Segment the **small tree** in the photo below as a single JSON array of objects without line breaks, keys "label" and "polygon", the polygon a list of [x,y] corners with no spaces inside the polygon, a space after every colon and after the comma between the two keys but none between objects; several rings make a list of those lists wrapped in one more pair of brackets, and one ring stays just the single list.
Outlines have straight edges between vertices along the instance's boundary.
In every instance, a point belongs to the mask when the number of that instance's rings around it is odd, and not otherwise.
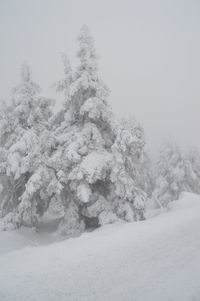
[{"label": "small tree", "polygon": [[177,146],[169,142],[166,142],[161,149],[159,156],[159,159],[157,165],[157,174],[156,187],[154,193],[155,197],[162,206],[166,206],[171,201],[178,199],[180,193],[184,191],[188,191],[188,184],[186,178],[186,163],[185,159],[180,150]]},{"label": "small tree", "polygon": [[116,212],[118,213],[119,217],[128,221],[144,219],[145,201],[147,196],[144,191],[142,191],[137,183],[138,172],[138,168],[141,157],[143,153],[145,143],[144,138],[144,134],[143,129],[139,125],[132,121],[122,120],[118,128],[117,135],[115,142],[112,147],[113,157],[114,157],[112,170],[111,173],[111,180],[113,183],[115,188],[113,192],[115,200],[116,206]]},{"label": "small tree", "polygon": [[195,193],[200,194],[200,154],[198,150],[199,149],[193,149],[189,150],[186,156],[187,170],[187,180],[190,190],[191,191]]},{"label": "small tree", "polygon": [[136,178],[136,186],[138,187],[147,194],[148,198],[152,198],[152,194],[155,188],[155,177],[153,165],[151,161],[150,157],[147,151],[144,149],[137,163],[136,164],[136,171],[137,169]]}]

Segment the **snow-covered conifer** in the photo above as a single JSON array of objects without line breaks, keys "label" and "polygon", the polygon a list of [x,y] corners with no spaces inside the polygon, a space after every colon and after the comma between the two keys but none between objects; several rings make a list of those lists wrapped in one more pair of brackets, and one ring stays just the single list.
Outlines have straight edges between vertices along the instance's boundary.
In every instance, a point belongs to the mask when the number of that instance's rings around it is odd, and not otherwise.
[{"label": "snow-covered conifer", "polygon": [[144,218],[144,214],[146,194],[137,185],[138,168],[137,167],[142,154],[145,143],[144,138],[144,133],[142,128],[136,123],[131,120],[122,120],[119,125],[117,132],[117,136],[115,142],[112,147],[113,159],[113,166],[111,172],[111,180],[115,187],[114,191],[114,195],[116,207],[115,209],[119,216],[119,217],[128,221],[136,220]]},{"label": "snow-covered conifer", "polygon": [[154,191],[155,187],[155,180],[154,167],[151,161],[149,154],[146,149],[144,149],[141,154],[140,158],[135,162],[136,176],[135,175],[136,182],[136,186],[138,187],[147,194],[147,195],[150,199],[152,196],[152,192]]},{"label": "snow-covered conifer", "polygon": [[40,91],[40,87],[35,83],[32,80],[30,67],[26,64],[23,64],[21,71],[21,81],[13,90],[13,100],[15,108],[14,110],[16,115],[18,119],[19,125],[22,129],[28,129],[33,128],[36,130],[43,130],[43,127],[47,127],[47,122],[51,114],[50,105],[52,105],[52,100],[46,98],[39,95]]},{"label": "snow-covered conifer", "polygon": [[[98,201],[104,198],[106,203],[106,194],[107,190],[102,188],[107,185],[106,179],[112,157],[110,153],[110,147],[113,142],[112,113],[107,103],[108,90],[98,76],[97,57],[94,46],[94,42],[86,26],[82,28],[78,39],[79,43],[79,48],[77,54],[80,62],[75,72],[72,71],[70,65],[64,61],[65,74],[65,78],[57,83],[58,90],[64,92],[63,116],[60,111],[60,125],[58,122],[54,132],[56,138],[57,148],[51,155],[49,159],[50,163],[56,160],[56,170],[63,187],[63,201],[66,213],[64,218],[61,222],[61,229],[71,229],[71,224],[78,223],[73,229],[83,229],[83,226],[87,219],[98,217],[103,211],[108,210],[108,206],[102,207],[102,202]],[[96,202],[96,211],[90,209]],[[72,217],[73,222],[69,222]],[[69,214],[68,209],[71,208]],[[79,218],[76,217],[79,213]]]},{"label": "snow-covered conifer", "polygon": [[[9,120],[13,120],[12,129],[6,139],[4,133],[4,146],[3,146],[0,166],[1,168],[1,174],[4,179],[4,186],[7,191],[1,206],[1,210],[4,216],[5,215],[12,210],[13,216],[12,221],[17,225],[25,224],[26,225],[33,225],[33,211],[37,212],[38,209],[39,199],[36,201],[37,198],[34,193],[33,182],[33,177],[35,180],[35,174],[39,167],[41,168],[42,160],[42,144],[46,145],[46,141],[41,141],[41,137],[48,129],[48,120],[51,115],[51,110],[50,108],[52,101],[43,97],[38,94],[40,90],[38,85],[32,81],[30,69],[27,65],[23,65],[21,75],[21,83],[13,89],[13,103],[9,112]],[[0,126],[3,132],[4,127]],[[28,217],[31,221],[27,222]],[[42,185],[40,183],[36,185]]]},{"label": "snow-covered conifer", "polygon": [[156,187],[154,192],[154,196],[159,204],[162,206],[166,206],[171,201],[178,199],[180,193],[184,191],[188,191],[189,187],[186,178],[186,162],[184,157],[177,145],[170,142],[165,142],[162,147],[159,155],[159,159],[157,165],[157,174]]},{"label": "snow-covered conifer", "polygon": [[200,154],[198,149],[190,149],[187,154],[186,156],[187,170],[187,182],[189,186],[191,192],[195,193],[200,194]]},{"label": "snow-covered conifer", "polygon": [[[6,196],[0,208],[4,215],[11,213],[6,220],[12,222],[17,226],[37,226],[41,217],[49,213],[53,214],[59,218],[58,233],[71,236],[81,233],[85,227],[95,227],[121,220],[130,221],[144,219],[144,212],[147,195],[143,190],[149,193],[148,189],[143,182],[148,176],[144,145],[145,145],[144,132],[141,126],[131,121],[116,122],[107,101],[109,91],[98,75],[97,57],[93,40],[87,27],[83,25],[78,39],[79,47],[77,54],[79,61],[77,68],[73,71],[67,58],[63,55],[64,71],[64,78],[56,83],[56,91],[63,93],[63,105],[60,111],[52,117],[50,106],[52,101],[39,95],[40,89],[32,80],[30,69],[27,65],[23,65],[21,82],[13,91],[13,105],[3,117],[0,123],[0,138],[4,145],[0,150],[0,171],[4,178],[1,182],[0,194]],[[9,113],[14,121],[9,124]],[[5,191],[11,192],[6,195]]]}]

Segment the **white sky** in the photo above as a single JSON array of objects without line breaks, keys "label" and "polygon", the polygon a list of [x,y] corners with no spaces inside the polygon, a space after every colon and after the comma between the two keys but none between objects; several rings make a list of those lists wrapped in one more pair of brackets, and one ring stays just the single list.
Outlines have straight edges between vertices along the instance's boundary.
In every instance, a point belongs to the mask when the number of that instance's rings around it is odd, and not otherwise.
[{"label": "white sky", "polygon": [[20,66],[23,61],[30,63],[35,81],[39,83],[46,94],[53,93],[48,89],[56,80],[62,78],[62,64],[59,56],[63,52],[68,54],[74,65],[77,46],[76,40],[80,27],[84,24],[88,25],[96,42],[96,48],[100,58],[99,65],[101,77],[111,90],[109,101],[115,112],[120,116],[134,115],[145,128],[147,140],[151,148],[155,151],[164,138],[169,136],[179,144],[184,147],[196,145],[200,148],[200,6],[200,0],[137,0],[19,0],[0,0],[0,97],[9,101],[11,88],[18,82]]}]

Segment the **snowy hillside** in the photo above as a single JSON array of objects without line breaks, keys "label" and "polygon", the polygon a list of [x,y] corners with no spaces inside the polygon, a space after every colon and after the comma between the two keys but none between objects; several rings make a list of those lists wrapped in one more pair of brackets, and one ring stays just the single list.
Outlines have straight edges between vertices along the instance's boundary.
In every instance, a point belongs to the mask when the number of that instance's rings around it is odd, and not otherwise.
[{"label": "snowy hillside", "polygon": [[[50,235],[44,239],[39,233],[35,236],[27,235],[23,231],[19,232],[0,232],[0,301],[39,301],[102,300],[135,300],[151,300],[155,301],[166,300],[200,300],[200,292],[200,197],[189,193],[184,193],[179,201],[175,201],[170,204],[169,210],[149,220],[136,223],[118,224],[103,227],[93,232],[84,234],[80,237],[50,244],[54,238]],[[46,246],[40,245],[40,240],[46,243]],[[30,247],[34,244],[39,246]]]},{"label": "snowy hillside", "polygon": [[[52,1],[14,1],[0,1],[1,26],[2,34],[0,52],[1,93],[0,98],[0,301],[200,301],[200,163],[199,112],[200,87],[199,82],[200,22],[197,1],[181,1],[170,6],[150,1],[72,1],[68,0]],[[75,45],[75,34],[80,26]],[[192,2],[188,6],[181,2]]]}]

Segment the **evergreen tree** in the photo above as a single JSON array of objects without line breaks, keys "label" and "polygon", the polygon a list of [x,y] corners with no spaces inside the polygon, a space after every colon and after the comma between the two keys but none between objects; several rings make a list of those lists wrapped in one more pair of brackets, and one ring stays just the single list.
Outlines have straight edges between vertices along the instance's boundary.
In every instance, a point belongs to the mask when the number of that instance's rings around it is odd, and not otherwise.
[{"label": "evergreen tree", "polygon": [[11,107],[7,116],[11,121],[11,125],[9,128],[9,134],[5,135],[4,127],[0,126],[1,130],[0,138],[4,140],[0,165],[1,175],[4,179],[4,190],[6,190],[5,197],[1,205],[1,209],[3,216],[12,211],[12,222],[16,225],[33,225],[36,218],[32,212],[36,206],[36,202],[31,197],[31,187],[30,183],[36,170],[41,163],[41,142],[45,144],[45,141],[40,141],[42,136],[48,128],[48,120],[51,115],[50,107],[52,103],[52,101],[38,95],[40,90],[38,85],[37,85],[32,81],[30,69],[27,65],[23,65],[21,75],[21,83],[13,89],[13,102]]},{"label": "evergreen tree", "polygon": [[159,159],[157,165],[157,174],[156,187],[154,192],[154,196],[159,204],[162,206],[166,206],[171,201],[178,199],[181,192],[190,190],[187,182],[186,171],[186,162],[184,157],[179,148],[175,145],[170,142],[166,142],[161,149],[159,156]]},{"label": "evergreen tree", "polygon": [[[137,189],[134,180],[136,176],[131,168],[135,169],[133,161],[140,157],[144,144],[144,139],[143,130],[138,125],[132,128],[131,137],[132,141],[129,157],[131,163],[128,172],[125,167],[126,179],[130,181],[127,185],[126,190],[131,189],[131,194],[128,200],[124,195],[120,195],[120,201],[116,202],[119,183],[114,178],[117,152],[121,151],[114,147],[118,138],[120,128],[114,120],[112,113],[107,102],[108,90],[105,85],[99,78],[97,72],[97,56],[94,47],[93,40],[89,34],[88,29],[84,26],[79,37],[79,49],[77,54],[80,62],[75,72],[72,71],[70,66],[66,59],[64,61],[65,78],[57,83],[58,90],[64,92],[64,104],[62,110],[63,114],[59,113],[60,125],[58,122],[54,133],[58,145],[56,150],[51,156],[50,161],[56,163],[56,169],[59,176],[60,182],[63,186],[63,199],[61,208],[65,210],[65,216],[61,222],[59,228],[60,233],[72,233],[74,228],[75,233],[82,231],[84,226],[92,225],[95,226],[116,221],[120,219],[131,220],[143,218],[144,208],[144,200],[146,196],[139,188]],[[123,208],[130,208],[129,214],[133,218],[127,218],[119,211],[120,202],[124,203]],[[127,156],[126,152],[121,156]],[[130,162],[123,162],[122,165]]]},{"label": "evergreen tree", "polygon": [[187,170],[187,180],[190,190],[195,193],[200,194],[200,154],[198,150],[199,149],[190,149],[187,154],[186,156]]},{"label": "evergreen tree", "polygon": [[72,224],[75,232],[82,231],[85,225],[96,218],[96,226],[99,222],[98,216],[109,207],[106,197],[107,190],[103,186],[107,186],[106,179],[112,157],[110,153],[110,147],[114,140],[112,125],[112,114],[106,99],[109,93],[107,88],[99,78],[97,72],[97,57],[94,46],[94,42],[86,26],[82,28],[78,39],[79,43],[79,49],[77,53],[80,63],[75,72],[72,72],[69,64],[64,61],[65,73],[65,78],[57,83],[58,90],[64,92],[64,97],[63,114],[60,113],[60,123],[56,128],[54,133],[58,146],[56,150],[50,158],[51,162],[56,155],[57,167],[57,173],[60,177],[60,181],[64,187],[63,192],[63,202],[65,210],[65,216],[59,227],[59,231],[63,233],[72,232]]},{"label": "evergreen tree", "polygon": [[[64,102],[61,110],[52,117],[50,108],[52,101],[39,96],[39,87],[32,81],[30,70],[25,64],[22,70],[22,81],[14,90],[12,106],[4,116],[0,125],[0,138],[3,142],[3,146],[0,152],[0,172],[10,185],[3,183],[0,193],[6,196],[1,210],[7,221],[11,221],[15,226],[38,226],[40,217],[53,211],[60,220],[58,231],[62,234],[71,236],[81,233],[85,227],[95,227],[121,220],[130,221],[144,219],[145,203],[147,196],[143,190],[149,190],[143,184],[143,179],[148,177],[145,158],[145,142],[143,129],[136,123],[128,121],[117,122],[107,102],[109,91],[98,75],[97,57],[94,46],[94,42],[86,26],[82,27],[78,40],[80,45],[77,54],[79,61],[78,67],[73,71],[67,58],[63,55],[64,71],[64,78],[56,83],[57,91],[63,93]],[[13,121],[9,125],[9,113]]]},{"label": "evergreen tree", "polygon": [[119,125],[117,132],[117,136],[115,142],[112,147],[113,159],[113,163],[111,173],[111,180],[114,185],[114,189],[112,198],[115,199],[114,206],[115,204],[115,209],[119,217],[125,220],[130,221],[144,219],[145,202],[147,197],[144,191],[142,191],[137,183],[138,172],[138,168],[139,164],[144,148],[145,143],[144,138],[144,132],[142,128],[136,123],[131,120],[122,120]]},{"label": "evergreen tree", "polygon": [[141,156],[136,164],[137,173],[136,176],[136,186],[138,187],[147,194],[148,198],[152,198],[152,194],[155,188],[155,177],[153,165],[151,161],[150,157],[147,151],[144,149],[141,155]]}]

